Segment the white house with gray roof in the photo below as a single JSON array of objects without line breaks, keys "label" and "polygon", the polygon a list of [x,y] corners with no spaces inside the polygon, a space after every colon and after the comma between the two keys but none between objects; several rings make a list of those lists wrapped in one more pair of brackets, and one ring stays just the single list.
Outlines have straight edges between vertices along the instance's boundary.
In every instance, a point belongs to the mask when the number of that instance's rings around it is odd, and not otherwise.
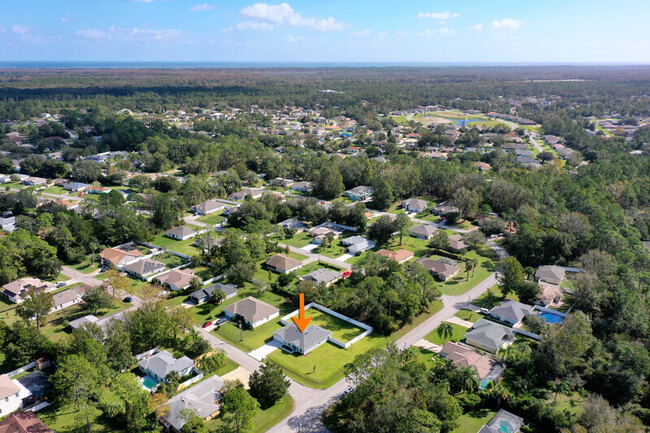
[{"label": "white house with gray roof", "polygon": [[484,319],[479,319],[474,325],[465,335],[465,342],[468,344],[491,353],[495,353],[500,349],[508,346],[515,341],[514,331],[510,328]]},{"label": "white house with gray roof", "polygon": [[186,226],[178,226],[180,227],[173,228],[166,233],[166,236],[178,240],[185,240],[197,235],[196,231]]},{"label": "white house with gray roof", "polygon": [[325,286],[329,286],[340,279],[342,274],[339,272],[324,268],[320,268],[300,278],[301,280],[312,281],[317,285],[321,284],[325,284]]},{"label": "white house with gray roof", "polygon": [[566,272],[564,268],[559,266],[549,265],[545,265],[538,268],[535,274],[535,280],[539,282],[544,282],[550,284],[556,285],[560,285],[564,280],[566,276]]},{"label": "white house with gray roof", "polygon": [[402,208],[410,212],[420,213],[425,211],[429,204],[427,201],[415,198],[409,198],[411,199],[404,200],[401,204]]},{"label": "white house with gray roof", "polygon": [[179,358],[174,358],[172,354],[166,350],[164,351],[159,351],[152,355],[141,360],[138,364],[140,369],[143,373],[151,376],[155,379],[159,381],[167,382],[167,376],[173,371],[178,372],[179,376],[182,377],[189,374],[194,366],[194,361],[186,356]]},{"label": "white house with gray roof", "polygon": [[512,326],[516,326],[520,324],[524,317],[533,313],[533,307],[522,303],[510,300],[507,300],[489,310],[489,315],[494,318],[502,322],[510,324]]},{"label": "white house with gray roof", "polygon": [[374,248],[376,244],[375,242],[366,238],[362,236],[353,236],[348,238],[343,239],[341,243],[345,246],[347,246],[348,252],[355,255],[366,251]]},{"label": "white house with gray roof", "polygon": [[217,283],[201,289],[190,294],[190,297],[197,305],[206,302],[208,302],[213,295],[215,291],[219,290],[224,293],[225,299],[229,299],[237,295],[238,291],[238,287],[233,284],[225,284]]},{"label": "white house with gray roof", "polygon": [[305,355],[321,345],[326,343],[332,332],[329,331],[316,325],[312,325],[307,327],[302,333],[295,324],[292,323],[273,333],[273,339],[283,345],[283,349],[292,352],[297,352]]},{"label": "white house with gray roof", "polygon": [[425,240],[429,240],[434,236],[438,229],[434,225],[426,224],[421,224],[416,226],[415,226],[410,229],[410,235],[416,238]]},{"label": "white house with gray roof", "polygon": [[167,405],[170,409],[159,420],[163,425],[165,432],[180,432],[185,424],[181,412],[186,409],[192,411],[196,411],[197,415],[205,421],[211,419],[217,415],[220,407],[219,402],[223,396],[222,390],[225,383],[221,377],[214,375],[198,384],[187,389],[168,400]]}]

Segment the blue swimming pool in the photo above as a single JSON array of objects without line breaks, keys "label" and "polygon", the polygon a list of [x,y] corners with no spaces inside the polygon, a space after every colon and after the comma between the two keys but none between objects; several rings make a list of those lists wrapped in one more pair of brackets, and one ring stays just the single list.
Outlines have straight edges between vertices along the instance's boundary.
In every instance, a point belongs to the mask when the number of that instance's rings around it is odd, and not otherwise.
[{"label": "blue swimming pool", "polygon": [[143,381],[143,385],[150,390],[157,386],[159,382],[153,379],[153,378],[149,376],[145,376]]},{"label": "blue swimming pool", "polygon": [[552,324],[556,324],[561,323],[564,319],[564,317],[560,315],[551,313],[549,312],[544,312],[539,315],[546,321],[546,322]]}]

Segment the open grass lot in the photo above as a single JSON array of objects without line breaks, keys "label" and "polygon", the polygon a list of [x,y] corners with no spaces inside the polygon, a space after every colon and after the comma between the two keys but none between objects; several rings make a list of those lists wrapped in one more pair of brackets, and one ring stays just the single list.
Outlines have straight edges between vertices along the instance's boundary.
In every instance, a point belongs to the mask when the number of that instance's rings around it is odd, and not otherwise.
[{"label": "open grass lot", "polygon": [[76,270],[85,274],[89,274],[99,269],[99,263],[94,261],[93,262],[85,261],[81,263],[76,265],[70,266],[71,268]]},{"label": "open grass lot", "polygon": [[254,350],[262,346],[273,338],[273,333],[278,330],[284,327],[278,317],[251,330],[242,330],[238,328],[233,324],[229,322],[222,325],[218,330],[214,331],[215,335],[230,342],[237,347],[246,352]]},{"label": "open grass lot", "polygon": [[62,195],[68,195],[69,192],[62,187],[56,186],[51,186],[40,190],[40,192],[44,193]]},{"label": "open grass lot", "polygon": [[451,338],[447,340],[443,340],[438,334],[438,328],[434,329],[431,333],[426,336],[425,339],[435,344],[439,345],[443,345],[445,342],[450,341],[455,342],[463,340],[466,332],[467,332],[468,328],[463,327],[459,325],[451,323],[453,330],[453,334]]},{"label": "open grass lot", "polygon": [[453,433],[477,433],[481,427],[488,423],[494,416],[496,412],[486,409],[480,409],[475,411],[466,413],[459,417],[458,421],[461,424],[451,432]]},{"label": "open grass lot", "polygon": [[310,273],[318,269],[323,268],[329,269],[338,272],[343,272],[343,269],[339,268],[328,263],[322,262],[312,262],[300,268],[296,273],[299,278]]},{"label": "open grass lot", "polygon": [[336,317],[321,311],[314,308],[310,308],[305,311],[305,317],[313,317],[309,325],[316,325],[332,332],[332,337],[344,343],[349,341],[361,334],[364,330],[351,323],[345,321]]},{"label": "open grass lot", "polygon": [[174,268],[188,262],[188,260],[182,258],[171,253],[164,253],[158,255],[152,258],[165,264],[169,268]]},{"label": "open grass lot", "polygon": [[[292,413],[294,408],[294,401],[290,395],[287,394],[273,406],[259,412],[253,420],[253,427],[247,432],[252,433],[262,433],[267,431]],[[206,424],[208,431],[213,432],[220,431],[224,431],[224,425],[221,419],[217,417]]]},{"label": "open grass lot", "polygon": [[569,395],[564,395],[558,394],[556,398],[552,392],[549,396],[547,403],[552,406],[558,411],[562,412],[567,410],[577,416],[581,415],[583,411],[583,405],[586,399],[576,392],[574,392]]},{"label": "open grass lot", "polygon": [[[497,305],[501,304],[504,300],[504,298],[499,286],[500,285],[496,285],[492,287],[478,298],[474,300],[472,300],[472,304],[482,308],[490,309]],[[505,299],[516,301],[519,301],[518,297],[514,293],[510,293]]]},{"label": "open grass lot", "polygon": [[1,183],[0,186],[3,189],[9,188],[12,189],[20,189],[25,188],[25,185],[24,185],[19,182],[7,182],[5,183]]},{"label": "open grass lot", "polygon": [[[213,213],[197,218],[196,222],[197,221],[207,224],[215,225],[220,223],[226,220],[226,217],[222,215],[222,211],[218,211],[218,212]],[[191,220],[187,222],[191,223]]]},{"label": "open grass lot", "polygon": [[195,238],[191,238],[183,241],[176,240],[165,236],[163,233],[159,235],[155,236],[151,243],[165,249],[174,251],[191,256],[199,253],[199,249],[193,245]]},{"label": "open grass lot", "polygon": [[402,238],[402,243],[399,242],[399,236],[397,236],[385,243],[377,245],[372,251],[378,251],[381,249],[386,249],[394,251],[401,249],[412,251],[414,254],[416,259],[423,257],[430,251],[428,247],[429,240],[420,239],[407,235]]},{"label": "open grass lot", "polygon": [[296,260],[303,261],[307,259],[308,257],[304,255],[298,253],[292,252],[291,251],[288,255],[288,257],[290,257]]},{"label": "open grass lot", "polygon": [[463,320],[468,321],[473,323],[477,321],[482,318],[483,318],[483,315],[479,313],[473,311],[467,310],[463,310],[456,313],[455,316]]},{"label": "open grass lot", "polygon": [[[73,406],[68,406],[62,407],[58,404],[54,404],[39,411],[38,416],[49,428],[59,433],[74,433],[82,430],[86,420],[80,421],[75,418],[79,415]],[[116,427],[110,420],[103,416],[98,409],[90,419],[93,433],[125,433],[125,431]]]},{"label": "open grass lot", "polygon": [[385,346],[386,339],[373,333],[345,349],[328,342],[317,348],[305,356],[294,354],[290,354],[281,350],[277,350],[270,354],[269,358],[282,366],[288,376],[307,386],[321,389],[329,387],[344,377],[343,367],[354,360],[356,356],[364,353],[373,348]]},{"label": "open grass lot", "polygon": [[302,248],[306,246],[311,243],[312,237],[309,233],[305,232],[301,232],[288,239],[279,239],[278,242],[298,248]]},{"label": "open grass lot", "polygon": [[337,258],[346,253],[346,247],[341,244],[341,239],[334,239],[329,247],[324,247],[320,246],[312,251],[312,253],[317,254],[323,255],[332,258]]}]

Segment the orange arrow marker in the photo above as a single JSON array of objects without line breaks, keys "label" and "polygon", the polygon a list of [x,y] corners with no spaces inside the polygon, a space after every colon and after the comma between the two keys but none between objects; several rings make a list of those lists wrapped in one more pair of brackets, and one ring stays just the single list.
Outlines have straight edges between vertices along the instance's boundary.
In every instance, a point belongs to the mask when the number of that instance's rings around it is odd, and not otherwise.
[{"label": "orange arrow marker", "polygon": [[293,317],[292,319],[301,332],[303,333],[307,327],[312,317],[305,318],[304,303],[304,294],[300,292],[299,297],[299,302],[300,306],[299,311],[299,318]]}]

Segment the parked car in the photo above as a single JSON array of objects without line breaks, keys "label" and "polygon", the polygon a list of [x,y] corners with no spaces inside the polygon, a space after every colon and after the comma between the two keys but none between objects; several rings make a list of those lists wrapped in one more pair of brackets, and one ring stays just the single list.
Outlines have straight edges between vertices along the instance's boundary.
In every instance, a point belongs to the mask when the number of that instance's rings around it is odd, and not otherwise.
[{"label": "parked car", "polygon": [[61,288],[67,285],[67,283],[65,281],[61,281],[56,284],[56,288]]},{"label": "parked car", "polygon": [[216,321],[215,326],[217,327],[229,321],[225,318],[220,318]]},{"label": "parked car", "polygon": [[351,275],[351,271],[347,270],[342,273],[342,278],[346,278],[350,276]]},{"label": "parked car", "polygon": [[131,296],[126,296],[128,297],[123,298],[123,302],[129,303],[133,300]]},{"label": "parked car", "polygon": [[345,396],[349,394],[354,391],[354,388],[351,387],[351,388],[346,389],[343,394]]},{"label": "parked car", "polygon": [[206,328],[212,325],[213,323],[212,321],[209,321],[205,322],[202,326],[202,328]]}]

